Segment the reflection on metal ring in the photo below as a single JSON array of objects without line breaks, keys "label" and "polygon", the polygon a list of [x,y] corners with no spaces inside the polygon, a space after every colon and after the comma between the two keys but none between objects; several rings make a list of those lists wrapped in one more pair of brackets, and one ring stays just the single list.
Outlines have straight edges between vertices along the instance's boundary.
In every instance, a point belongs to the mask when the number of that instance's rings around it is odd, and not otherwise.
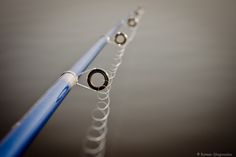
[{"label": "reflection on metal ring", "polygon": [[[109,80],[108,76],[106,72],[100,69],[94,69],[92,70],[91,70],[87,78],[88,86],[89,84],[90,88],[95,89],[93,90],[99,91],[105,89],[107,87]],[[92,76],[97,73],[101,74],[104,78],[104,81],[103,85],[99,86],[95,86],[91,81]]]},{"label": "reflection on metal ring", "polygon": [[127,39],[127,35],[121,32],[119,32],[115,35],[115,39],[114,40],[116,44],[120,45],[124,45],[126,43]]}]

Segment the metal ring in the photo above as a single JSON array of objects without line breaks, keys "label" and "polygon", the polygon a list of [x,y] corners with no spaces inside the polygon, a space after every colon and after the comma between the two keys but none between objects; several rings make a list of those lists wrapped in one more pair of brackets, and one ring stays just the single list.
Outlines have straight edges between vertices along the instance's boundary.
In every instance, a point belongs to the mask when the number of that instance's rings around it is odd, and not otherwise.
[{"label": "metal ring", "polygon": [[142,10],[142,7],[140,5],[134,12],[135,15],[138,16]]},{"label": "metal ring", "polygon": [[[116,44],[120,45],[124,45],[126,43],[127,39],[127,35],[121,32],[118,32],[115,36],[115,40],[114,40]],[[120,42],[119,38],[122,37],[123,38]]]},{"label": "metal ring", "polygon": [[[94,69],[92,70],[91,70],[87,78],[88,86],[89,84],[90,88],[95,89],[93,90],[99,91],[105,89],[107,87],[109,80],[108,76],[106,72],[100,69]],[[95,86],[91,81],[92,76],[97,73],[99,73],[104,77],[104,81],[103,85],[99,86]]]},{"label": "metal ring", "polygon": [[134,13],[137,17],[139,15],[139,11],[137,10],[135,10]]},{"label": "metal ring", "polygon": [[133,27],[135,27],[137,25],[137,21],[136,18],[129,18],[127,22],[128,26]]}]

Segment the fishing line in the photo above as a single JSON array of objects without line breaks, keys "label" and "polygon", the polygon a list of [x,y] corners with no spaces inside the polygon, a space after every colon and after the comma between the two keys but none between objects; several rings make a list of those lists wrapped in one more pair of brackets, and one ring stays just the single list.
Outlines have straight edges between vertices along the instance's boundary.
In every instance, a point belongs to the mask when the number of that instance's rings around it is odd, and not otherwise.
[{"label": "fishing line", "polygon": [[[77,85],[96,92],[97,101],[95,107],[91,113],[91,124],[88,129],[86,135],[85,140],[83,144],[83,156],[88,157],[86,156],[93,157],[104,157],[105,153],[106,140],[106,136],[108,131],[107,122],[108,124],[108,119],[110,112],[110,93],[113,81],[115,78],[120,65],[122,64],[122,59],[124,55],[126,48],[134,38],[136,34],[140,19],[143,12],[139,7],[127,20],[123,22],[123,26],[128,28],[130,32],[128,33],[119,31],[113,36],[107,38],[109,44],[117,48],[116,52],[108,69],[106,70],[102,68],[95,68],[87,70],[79,75],[78,78],[84,75],[88,76],[87,77],[87,82],[88,83],[84,84],[78,81]],[[100,85],[95,85],[92,80],[95,74],[100,74],[102,79],[100,81]]]}]

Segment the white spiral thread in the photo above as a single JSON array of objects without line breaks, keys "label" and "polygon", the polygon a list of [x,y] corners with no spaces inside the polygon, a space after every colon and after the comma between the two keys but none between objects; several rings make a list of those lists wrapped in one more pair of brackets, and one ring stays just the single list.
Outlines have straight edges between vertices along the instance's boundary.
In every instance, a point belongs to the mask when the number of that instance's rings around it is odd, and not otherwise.
[{"label": "white spiral thread", "polygon": [[[132,41],[136,33],[136,31],[138,27],[136,26],[137,27],[130,28],[131,32],[130,36],[127,40],[125,44],[121,45],[116,43],[109,37],[108,40],[109,44],[120,47],[116,53],[115,57],[113,58],[113,62],[110,66],[109,71],[108,69],[109,84],[101,91],[95,91],[97,92],[97,96],[98,102],[97,100],[96,106],[93,110],[91,114],[92,121],[90,126],[87,131],[85,140],[83,146],[83,156],[88,157],[104,157],[105,153],[106,140],[106,136],[108,131],[107,124],[110,111],[110,94],[111,86],[116,75],[118,69],[122,62],[122,58],[124,54],[126,46]],[[137,22],[139,21],[143,12],[141,10],[138,15],[135,11],[135,18],[137,18]]]}]

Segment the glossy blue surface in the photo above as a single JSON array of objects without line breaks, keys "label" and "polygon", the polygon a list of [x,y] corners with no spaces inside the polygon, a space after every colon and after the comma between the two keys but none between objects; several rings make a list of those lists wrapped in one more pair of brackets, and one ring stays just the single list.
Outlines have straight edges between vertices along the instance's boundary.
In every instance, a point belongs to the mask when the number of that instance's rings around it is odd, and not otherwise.
[{"label": "glossy blue surface", "polygon": [[69,87],[68,83],[61,79],[59,79],[36,103],[24,117],[17,123],[15,125],[10,132],[1,143],[0,148],[0,156],[3,157],[11,157],[18,156],[24,151],[34,138],[36,136],[46,123],[66,96],[70,90],[70,85]]},{"label": "glossy blue surface", "polygon": [[[65,80],[59,78],[53,86],[42,96],[30,110],[13,128],[4,139],[0,142],[0,157],[13,157],[20,156],[33,140],[43,127],[58,107],[69,92],[71,87],[69,85]],[[107,37],[115,34],[122,25],[122,21],[115,26],[104,36],[99,39],[81,58],[70,70],[70,71],[74,72],[77,76],[85,70],[101,51],[105,47],[108,42]]]}]

